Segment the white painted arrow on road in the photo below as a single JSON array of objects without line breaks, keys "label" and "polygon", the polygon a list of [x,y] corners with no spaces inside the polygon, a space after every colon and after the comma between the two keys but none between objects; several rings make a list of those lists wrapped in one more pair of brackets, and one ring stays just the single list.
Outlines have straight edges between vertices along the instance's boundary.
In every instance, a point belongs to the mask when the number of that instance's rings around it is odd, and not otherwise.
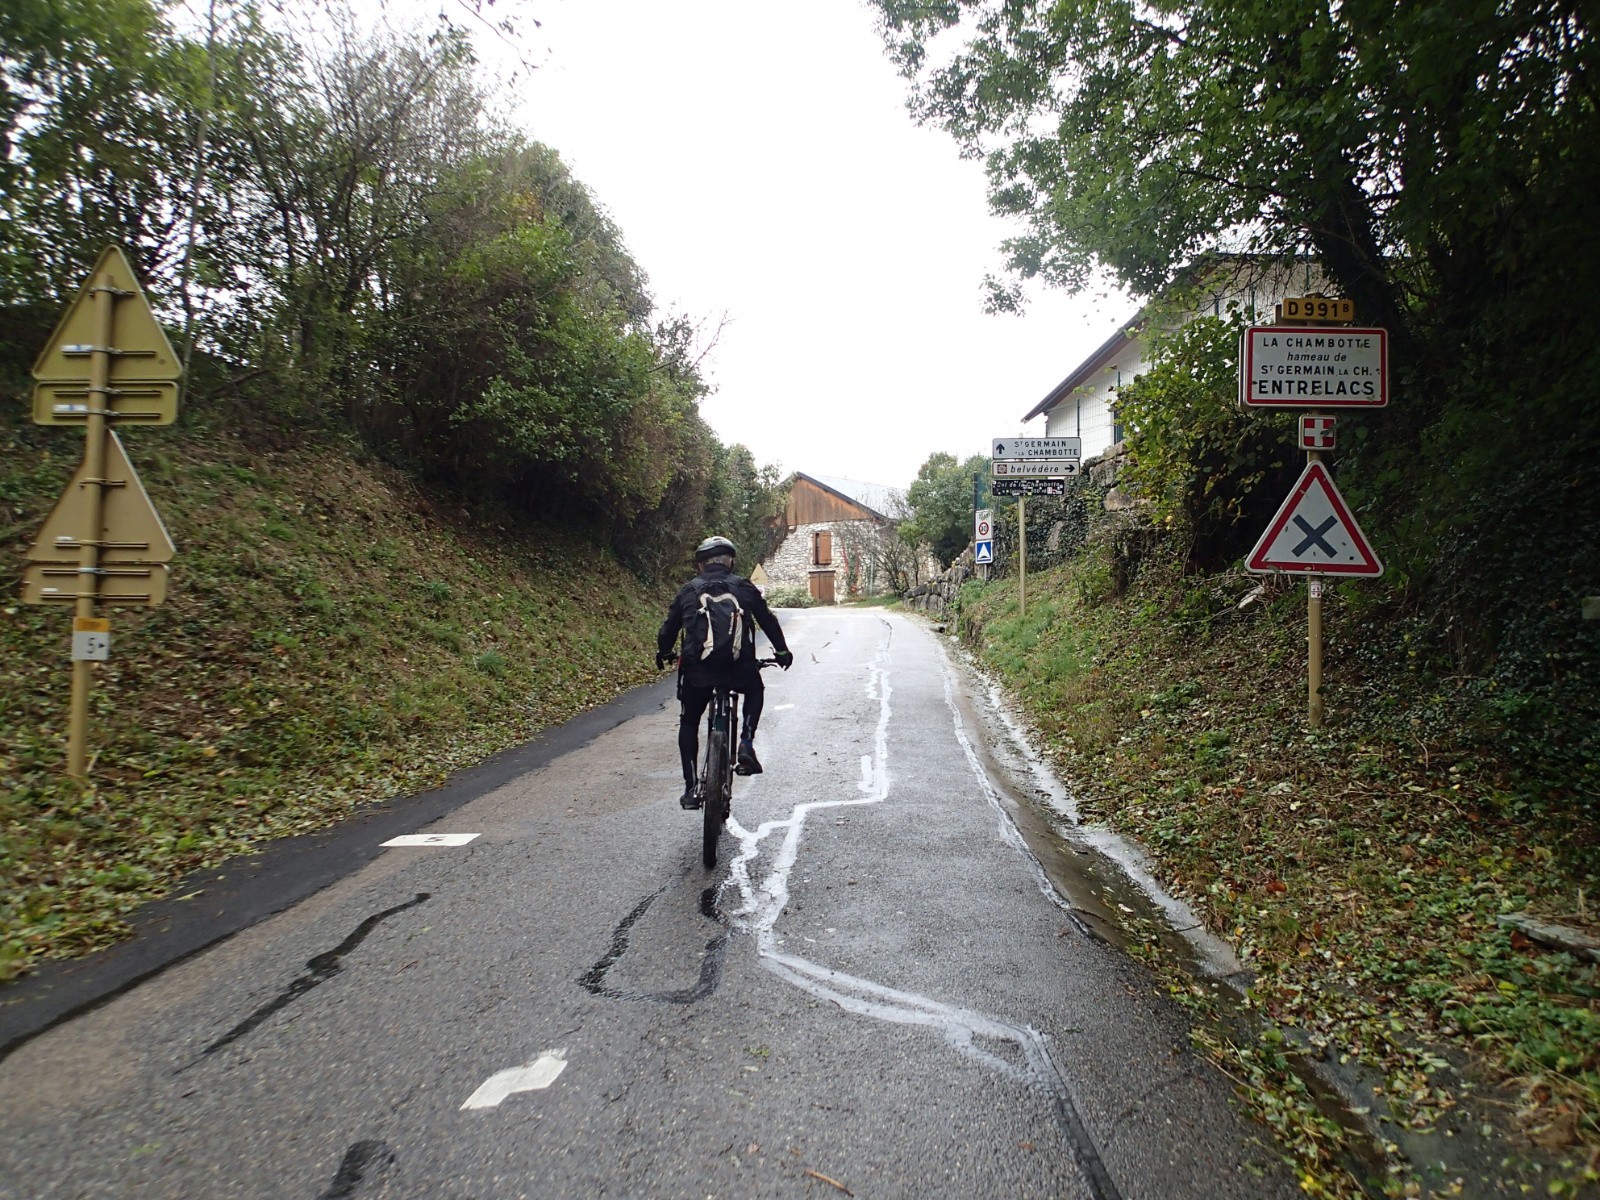
[{"label": "white painted arrow on road", "polygon": [[485,1081],[461,1106],[462,1110],[496,1107],[510,1096],[522,1092],[547,1088],[558,1078],[567,1065],[565,1049],[551,1049],[527,1065],[498,1072]]}]

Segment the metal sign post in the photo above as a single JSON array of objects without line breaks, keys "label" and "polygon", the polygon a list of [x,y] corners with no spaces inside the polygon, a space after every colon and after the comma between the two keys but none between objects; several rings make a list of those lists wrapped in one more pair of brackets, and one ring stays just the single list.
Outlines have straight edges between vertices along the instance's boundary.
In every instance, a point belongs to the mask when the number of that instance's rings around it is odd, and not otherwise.
[{"label": "metal sign post", "polygon": [[1026,596],[1027,552],[1025,496],[1018,496],[1017,501],[1017,512],[1019,535],[1019,616],[1026,616]]},{"label": "metal sign post", "polygon": [[[89,631],[96,620],[96,578],[99,570],[100,540],[93,535],[101,528],[104,505],[106,421],[115,296],[111,288],[103,283],[89,289],[93,299],[95,342],[90,358],[85,456],[86,516],[90,533],[81,541],[79,575],[73,630]],[[77,780],[86,778],[88,710],[91,675],[90,659],[73,657],[68,730],[68,774]]]},{"label": "metal sign post", "polygon": [[[1276,325],[1246,329],[1241,338],[1239,387],[1242,406],[1275,408],[1382,407],[1388,404],[1386,330],[1353,328],[1354,308],[1348,299],[1314,296],[1286,298],[1279,307]],[[1308,456],[1304,474],[1246,560],[1246,569],[1255,572],[1294,572],[1308,575],[1307,712],[1310,729],[1323,725],[1323,574],[1378,575],[1384,570],[1322,463],[1322,450],[1334,448],[1334,419],[1314,410],[1300,417],[1300,441]]]},{"label": "metal sign post", "polygon": [[143,295],[128,259],[114,245],[101,254],[88,280],[35,363],[34,422],[43,425],[84,424],[84,460],[31,547],[24,575],[23,600],[28,603],[72,603],[74,610],[67,757],[68,774],[79,782],[86,780],[91,663],[109,658],[110,621],[97,616],[97,605],[158,605],[165,599],[167,566],[175,550],[111,426],[117,420],[165,425],[175,419],[180,366]]},{"label": "metal sign post", "polygon": [[[1312,729],[1320,729],[1323,723],[1325,712],[1322,694],[1323,622],[1322,604],[1323,582],[1320,577],[1310,577],[1308,581],[1308,694],[1308,726]],[[1321,463],[1322,456],[1319,450],[1307,449],[1307,466]]]}]

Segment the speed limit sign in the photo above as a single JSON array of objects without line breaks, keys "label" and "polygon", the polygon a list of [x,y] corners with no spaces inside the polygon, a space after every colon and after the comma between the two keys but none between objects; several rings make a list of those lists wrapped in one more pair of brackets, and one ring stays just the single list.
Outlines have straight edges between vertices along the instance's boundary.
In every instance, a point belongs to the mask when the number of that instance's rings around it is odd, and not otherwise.
[{"label": "speed limit sign", "polygon": [[975,512],[975,541],[985,541],[992,539],[993,521],[992,509],[980,509]]}]

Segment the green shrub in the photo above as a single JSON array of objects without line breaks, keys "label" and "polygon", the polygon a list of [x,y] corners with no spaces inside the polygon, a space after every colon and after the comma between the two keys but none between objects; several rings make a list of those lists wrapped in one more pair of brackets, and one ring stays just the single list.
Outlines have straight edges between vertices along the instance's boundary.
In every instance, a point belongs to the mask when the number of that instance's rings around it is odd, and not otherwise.
[{"label": "green shrub", "polygon": [[795,585],[784,585],[768,588],[765,593],[765,598],[769,606],[775,608],[807,608],[815,606],[817,602],[805,588]]}]

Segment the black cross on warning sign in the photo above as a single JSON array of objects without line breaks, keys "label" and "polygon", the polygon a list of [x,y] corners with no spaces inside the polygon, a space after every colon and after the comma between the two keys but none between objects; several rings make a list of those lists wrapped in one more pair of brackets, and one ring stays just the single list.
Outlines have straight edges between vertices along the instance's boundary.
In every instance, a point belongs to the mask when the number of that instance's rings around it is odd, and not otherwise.
[{"label": "black cross on warning sign", "polygon": [[1298,557],[1313,545],[1333,559],[1337,553],[1336,548],[1324,540],[1322,535],[1337,525],[1337,517],[1331,516],[1314,529],[1304,517],[1296,515],[1292,521],[1308,536],[1294,548],[1293,553]]},{"label": "black cross on warning sign", "polygon": [[1384,569],[1322,462],[1310,463],[1245,562],[1247,570],[1258,573],[1282,572],[1363,576],[1380,576]]}]

